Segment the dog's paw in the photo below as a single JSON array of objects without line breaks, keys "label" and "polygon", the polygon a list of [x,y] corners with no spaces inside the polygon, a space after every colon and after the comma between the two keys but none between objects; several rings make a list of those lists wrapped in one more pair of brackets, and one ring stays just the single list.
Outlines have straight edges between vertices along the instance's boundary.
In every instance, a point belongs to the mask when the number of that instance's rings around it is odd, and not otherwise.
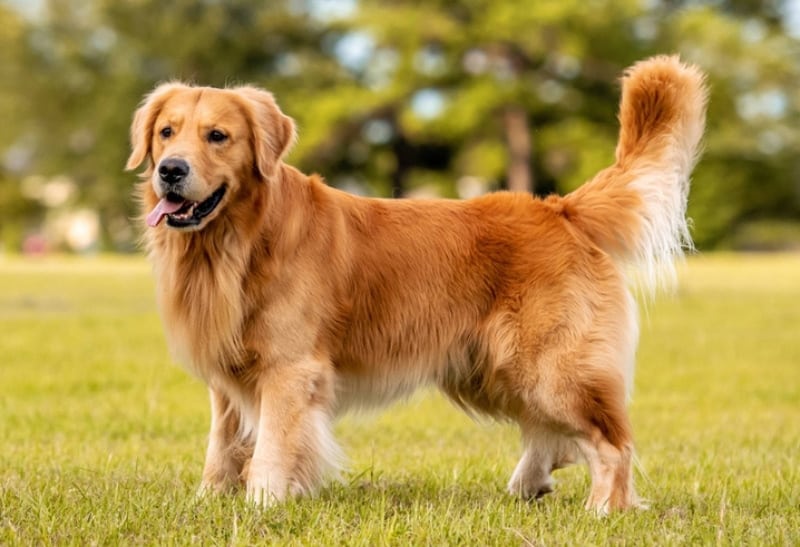
[{"label": "dog's paw", "polygon": [[284,496],[278,494],[265,487],[253,485],[248,485],[246,495],[246,500],[251,504],[259,507],[266,508],[276,505],[283,501]]},{"label": "dog's paw", "polygon": [[646,511],[650,509],[650,501],[646,499],[636,497],[633,502],[632,507],[633,508],[640,511]]},{"label": "dog's paw", "polygon": [[592,512],[597,516],[601,518],[609,515],[614,512],[630,510],[633,509],[642,511],[650,509],[648,501],[635,496],[624,499],[594,496],[590,496],[585,505],[586,510]]},{"label": "dog's paw", "polygon": [[586,510],[592,513],[598,518],[604,518],[611,514],[611,509],[607,499],[600,500],[591,498],[586,502],[585,507]]},{"label": "dog's paw", "polygon": [[274,466],[269,466],[262,463],[258,465],[251,461],[248,471],[248,477],[246,483],[246,500],[252,504],[262,507],[268,507],[284,501],[289,493],[289,482],[283,474],[277,471]]},{"label": "dog's paw", "polygon": [[515,474],[511,479],[507,487],[507,491],[512,495],[525,500],[536,500],[554,491],[555,482],[549,474],[545,477],[522,477]]},{"label": "dog's paw", "polygon": [[198,487],[195,493],[195,497],[198,499],[206,498],[216,493],[214,489],[209,484],[201,483]]},{"label": "dog's paw", "polygon": [[197,489],[196,493],[196,497],[201,498],[221,494],[229,493],[234,491],[240,486],[241,482],[225,476],[213,476],[211,477],[204,477]]}]

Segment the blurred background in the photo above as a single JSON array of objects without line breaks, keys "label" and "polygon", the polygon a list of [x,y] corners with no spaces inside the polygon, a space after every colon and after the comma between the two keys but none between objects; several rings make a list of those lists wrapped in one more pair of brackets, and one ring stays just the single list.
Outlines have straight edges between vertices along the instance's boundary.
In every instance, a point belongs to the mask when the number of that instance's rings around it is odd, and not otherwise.
[{"label": "blurred background", "polygon": [[251,83],[273,90],[283,110],[297,121],[300,138],[288,161],[307,172],[320,172],[330,184],[363,195],[468,197],[496,189],[528,190],[540,195],[569,192],[612,161],[617,129],[618,78],[625,67],[654,53],[677,53],[706,70],[712,87],[705,154],[695,173],[689,209],[699,249],[780,250],[800,247],[800,0],[428,0],[421,2],[354,0],[2,0],[0,10],[0,253],[137,251],[138,205],[131,194],[137,176],[122,170],[129,150],[128,130],[134,108],[156,83],[174,79],[215,86]]}]

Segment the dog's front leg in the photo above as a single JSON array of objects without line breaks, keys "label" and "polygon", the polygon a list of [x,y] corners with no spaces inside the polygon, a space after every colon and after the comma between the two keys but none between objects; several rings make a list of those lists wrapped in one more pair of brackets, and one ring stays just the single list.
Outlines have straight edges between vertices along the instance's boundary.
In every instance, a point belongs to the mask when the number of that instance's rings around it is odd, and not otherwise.
[{"label": "dog's front leg", "polygon": [[261,378],[258,389],[260,397],[259,419],[255,447],[247,472],[247,495],[249,500],[262,505],[283,501],[287,496],[312,493],[328,472],[338,469],[339,452],[331,432],[331,419],[334,400],[334,370],[327,359],[309,358],[289,364],[271,366]]},{"label": "dog's front leg", "polygon": [[211,415],[211,423],[207,451],[199,494],[203,494],[209,491],[218,492],[227,490],[239,483],[244,461],[241,442],[237,440],[240,419],[237,409],[233,408],[229,399],[219,391],[213,388],[209,388]]}]

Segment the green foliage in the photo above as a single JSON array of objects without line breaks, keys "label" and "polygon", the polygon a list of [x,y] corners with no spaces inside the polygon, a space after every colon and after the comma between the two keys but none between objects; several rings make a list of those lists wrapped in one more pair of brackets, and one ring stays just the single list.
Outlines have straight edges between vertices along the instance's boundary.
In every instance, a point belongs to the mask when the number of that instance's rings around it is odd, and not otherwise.
[{"label": "green foliage", "polygon": [[[530,167],[535,193],[568,192],[611,161],[616,132],[617,79],[624,67],[651,54],[676,51],[708,72],[712,89],[705,157],[698,168],[692,201],[698,244],[707,248],[722,242],[741,223],[767,218],[799,218],[800,107],[795,91],[800,85],[800,41],[787,32],[783,2],[649,2],[612,0],[536,2],[470,0],[417,2],[362,0],[339,4],[305,1],[159,2],[155,0],[46,0],[38,13],[25,17],[7,5],[0,5],[0,117],[12,121],[0,127],[0,185],[17,185],[29,175],[67,175],[76,182],[82,203],[100,211],[107,247],[127,248],[134,233],[128,224],[138,211],[130,192],[133,176],[121,172],[128,150],[128,125],[135,106],[156,82],[179,78],[213,86],[249,82],[272,89],[284,109],[299,122],[300,141],[289,159],[304,170],[323,174],[332,183],[376,195],[396,195],[432,182],[443,195],[455,195],[461,177],[478,178],[491,188],[505,186],[509,132],[502,115],[510,109],[524,112],[530,131]],[[22,213],[5,218],[6,230],[18,234]],[[0,192],[0,208],[18,210],[18,201],[4,201]]]},{"label": "green foliage", "polygon": [[208,427],[206,388],[169,361],[155,306],[150,269],[141,258],[80,260],[6,260],[0,263],[0,386],[0,544],[301,544],[305,545],[464,544],[475,545],[672,544],[793,545],[800,542],[800,455],[800,385],[798,379],[800,312],[800,258],[774,255],[767,257],[704,256],[688,259],[676,296],[653,303],[644,317],[632,412],[639,459],[637,475],[638,491],[651,502],[651,509],[598,519],[582,509],[589,485],[585,467],[558,470],[556,492],[535,503],[518,503],[503,490],[519,455],[519,437],[513,426],[471,421],[436,394],[424,394],[373,417],[347,417],[336,428],[350,461],[343,483],[329,486],[312,499],[302,499],[262,511],[249,507],[241,495],[195,499]]},{"label": "green foliage", "polygon": [[483,140],[467,144],[461,152],[456,162],[456,171],[459,177],[472,176],[489,181],[498,181],[502,179],[507,160],[507,154],[504,144],[500,139],[494,140]]},{"label": "green foliage", "polygon": [[721,244],[727,248],[744,251],[800,250],[800,225],[794,222],[775,220],[762,220],[745,223],[739,226],[735,232],[727,237]]},{"label": "green foliage", "polygon": [[559,189],[564,192],[572,191],[593,177],[600,169],[613,163],[613,152],[616,145],[616,135],[605,126],[595,124],[583,118],[573,117],[553,124],[545,128],[538,136],[542,149],[546,151],[543,160],[543,167],[546,172],[559,182]]}]

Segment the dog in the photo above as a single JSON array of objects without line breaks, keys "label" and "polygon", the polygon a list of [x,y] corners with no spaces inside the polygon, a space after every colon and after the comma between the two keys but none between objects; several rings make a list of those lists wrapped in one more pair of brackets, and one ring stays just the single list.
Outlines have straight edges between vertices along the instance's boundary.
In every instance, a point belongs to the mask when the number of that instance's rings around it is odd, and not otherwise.
[{"label": "dog", "polygon": [[629,272],[637,267],[645,289],[654,289],[691,242],[685,216],[690,174],[698,158],[708,93],[703,72],[673,56],[657,56],[633,65],[623,74],[616,161],[571,194],[540,199],[525,193],[496,192],[468,200],[377,199],[354,196],[326,185],[318,175],[305,175],[282,161],[297,137],[294,125],[268,92],[249,86],[221,89],[166,82],[147,95],[133,116],[128,170],[147,164],[138,188],[146,221],[145,246],[154,271],[158,305],[172,354],[209,386],[211,413],[210,431],[200,492],[218,492],[244,486],[248,500],[264,506],[314,491],[341,467],[341,455],[331,431],[334,418],[349,408],[381,405],[405,396],[421,385],[433,384],[466,411],[516,421],[520,427],[524,452],[507,486],[510,493],[532,500],[552,490],[551,471],[580,460],[587,462],[592,481],[586,508],[604,513],[640,505],[632,483],[633,440],[626,405],[631,386],[638,335],[637,307]]}]

